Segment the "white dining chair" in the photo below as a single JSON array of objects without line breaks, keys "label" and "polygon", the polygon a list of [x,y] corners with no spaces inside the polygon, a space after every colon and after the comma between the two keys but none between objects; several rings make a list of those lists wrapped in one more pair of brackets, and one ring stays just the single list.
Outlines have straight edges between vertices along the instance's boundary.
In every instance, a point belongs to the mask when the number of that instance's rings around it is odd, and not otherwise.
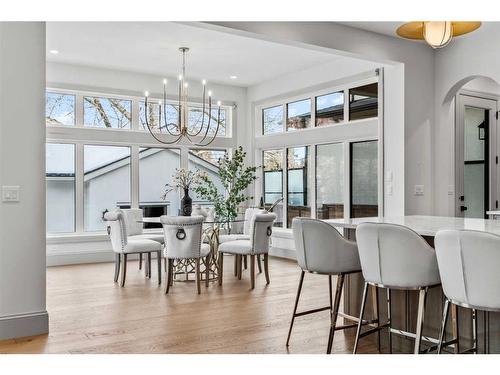
[{"label": "white dining chair", "polygon": [[[337,319],[339,315],[357,323],[358,319],[345,315],[339,311],[345,276],[349,274],[362,272],[356,243],[346,239],[332,226],[320,220],[308,218],[297,217],[292,220],[292,228],[298,264],[301,269],[301,273],[286,345],[288,347],[295,319],[294,318],[327,310],[330,310],[330,329],[326,353],[330,354],[332,350],[334,335],[337,330],[343,330],[349,328],[356,328],[357,324],[337,326]],[[328,276],[330,306],[304,311],[297,313],[298,304],[302,289],[305,272]],[[332,291],[332,279],[333,275],[337,276],[336,290],[334,298]]]},{"label": "white dining chair", "polygon": [[210,266],[210,245],[202,242],[202,225],[204,220],[204,216],[161,216],[160,220],[163,226],[165,242],[164,254],[168,261],[166,284],[165,294],[168,294],[169,290],[173,283],[174,261],[183,259],[195,261],[195,275],[198,295],[201,291],[201,285],[200,262],[203,257],[205,259],[206,285],[208,287]]},{"label": "white dining chair", "polygon": [[487,312],[500,312],[500,236],[494,234],[468,230],[442,230],[435,235],[435,245],[442,286],[445,297],[445,302],[439,338],[438,355],[444,347],[454,344],[458,346],[455,352],[459,351],[459,338],[457,337],[447,342],[443,341],[450,304],[471,310],[473,346],[461,353],[471,352],[478,353],[477,322],[477,310]]},{"label": "white dining chair", "polygon": [[[387,328],[389,335],[389,349],[392,353],[391,326],[391,289],[404,290],[419,290],[418,310],[414,353],[419,355],[422,336],[426,297],[429,288],[440,286],[440,279],[435,250],[417,233],[405,226],[381,223],[362,223],[357,226],[356,235],[363,276],[365,280],[358,327],[353,352],[356,353],[359,339],[369,334],[377,332],[380,343],[380,329]],[[387,323],[365,332],[361,334],[361,320],[363,319],[369,285],[375,288],[378,297],[378,288],[385,288],[387,293],[388,313]]]},{"label": "white dining chair", "polygon": [[[231,254],[239,258],[238,264],[241,264],[241,256],[250,255],[250,270],[251,290],[255,287],[255,257],[259,255],[264,255],[264,270],[267,284],[270,284],[268,262],[269,245],[273,224],[276,218],[276,214],[255,214],[250,222],[250,227],[249,231],[250,235],[249,239],[230,241],[220,244],[218,248],[219,256],[219,285],[222,285],[223,273],[223,262],[224,254]],[[239,279],[241,279],[241,265],[239,268]]]},{"label": "white dining chair", "polygon": [[[128,236],[127,227],[123,214],[120,210],[112,212],[107,212],[104,214],[104,218],[111,241],[113,250],[115,253],[115,272],[114,281],[117,282],[120,271],[121,273],[121,286],[123,287],[125,284],[127,265],[127,258],[129,254],[140,254],[147,253],[149,258],[153,252],[157,254],[158,270],[158,283],[161,284],[161,253],[162,247],[161,243],[145,238],[134,238]],[[121,272],[120,269],[120,263],[121,265]]]},{"label": "white dining chair", "polygon": [[[142,222],[143,218],[143,209],[121,209],[118,211],[122,212],[125,222],[127,229],[128,236],[133,239],[149,239],[161,243],[163,246],[164,240],[163,232],[161,228],[157,230],[153,231],[144,232],[143,228],[144,226]],[[151,278],[151,256],[149,252],[145,261],[145,269],[147,277]],[[142,269],[142,252],[139,256],[139,269]]]}]

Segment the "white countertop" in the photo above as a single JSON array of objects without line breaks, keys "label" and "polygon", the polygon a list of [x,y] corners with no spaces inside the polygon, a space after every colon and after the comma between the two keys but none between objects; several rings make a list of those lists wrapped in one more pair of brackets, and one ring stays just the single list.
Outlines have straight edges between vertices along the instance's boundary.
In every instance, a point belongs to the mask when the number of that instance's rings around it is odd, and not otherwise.
[{"label": "white countertop", "polygon": [[473,230],[491,233],[500,235],[500,220],[477,219],[473,218],[450,217],[428,216],[415,215],[411,216],[387,217],[371,217],[351,219],[328,219],[323,221],[333,226],[338,227],[354,229],[358,224],[366,222],[398,224],[408,227],[423,236],[434,236],[440,230],[446,229],[469,230]]}]

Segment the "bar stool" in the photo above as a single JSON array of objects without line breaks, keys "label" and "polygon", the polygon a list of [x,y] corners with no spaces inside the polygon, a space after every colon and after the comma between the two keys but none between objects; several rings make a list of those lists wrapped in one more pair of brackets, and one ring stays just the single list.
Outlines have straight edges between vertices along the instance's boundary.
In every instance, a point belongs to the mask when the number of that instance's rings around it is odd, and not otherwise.
[{"label": "bar stool", "polygon": [[356,235],[363,276],[365,281],[360,313],[360,319],[363,318],[367,295],[369,286],[387,289],[388,313],[388,322],[376,328],[361,333],[361,324],[358,324],[354,348],[354,355],[357,350],[359,339],[371,333],[378,332],[383,328],[388,328],[389,334],[389,347],[392,354],[390,303],[390,289],[409,290],[419,290],[419,299],[414,353],[419,354],[424,319],[425,305],[428,289],[440,285],[440,280],[435,251],[421,236],[407,227],[393,224],[375,223],[363,223],[357,226]]},{"label": "bar stool", "polygon": [[[296,250],[298,264],[301,269],[301,273],[293,312],[286,343],[288,347],[295,318],[322,311],[330,310],[330,328],[327,349],[327,354],[331,353],[335,331],[350,328],[355,328],[357,324],[338,326],[336,324],[338,315],[358,323],[357,318],[343,314],[339,309],[345,275],[361,272],[360,262],[356,243],[347,240],[332,226],[322,221],[308,218],[297,217],[292,220],[292,227]],[[296,313],[306,271],[313,274],[328,275],[329,286],[330,306],[318,308]],[[338,276],[334,301],[332,293],[332,275]],[[369,321],[362,324],[375,323],[379,321]]]},{"label": "bar stool", "polygon": [[458,348],[458,338],[449,342],[443,342],[448,312],[451,305],[472,309],[472,325],[473,347],[462,352],[463,353],[471,352],[476,353],[478,348],[477,329],[477,309],[486,312],[500,312],[500,236],[494,234],[468,230],[443,230],[436,233],[435,244],[439,269],[441,276],[443,290],[446,297],[439,339],[438,354],[441,353],[442,348],[456,342]]}]

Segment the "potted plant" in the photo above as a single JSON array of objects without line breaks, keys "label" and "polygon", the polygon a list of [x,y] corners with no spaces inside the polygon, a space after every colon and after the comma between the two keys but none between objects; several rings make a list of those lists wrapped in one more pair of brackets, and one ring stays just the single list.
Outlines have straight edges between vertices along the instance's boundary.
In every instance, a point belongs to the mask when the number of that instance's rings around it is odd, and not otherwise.
[{"label": "potted plant", "polygon": [[224,190],[220,192],[207,173],[199,173],[200,181],[194,188],[197,194],[204,199],[213,202],[217,219],[223,221],[230,221],[235,219],[238,214],[238,209],[241,204],[253,198],[245,193],[246,189],[256,178],[255,174],[256,170],[256,166],[245,166],[244,161],[246,154],[240,145],[234,152],[231,159],[227,154],[218,160],[219,177]]},{"label": "potted plant", "polygon": [[172,176],[172,182],[165,185],[165,190],[162,196],[162,199],[165,200],[168,193],[174,190],[183,189],[184,195],[181,201],[181,216],[191,216],[192,210],[192,199],[189,195],[189,188],[195,188],[202,180],[203,173],[198,170],[196,172],[188,170],[182,168],[180,169],[176,168],[175,172]]}]

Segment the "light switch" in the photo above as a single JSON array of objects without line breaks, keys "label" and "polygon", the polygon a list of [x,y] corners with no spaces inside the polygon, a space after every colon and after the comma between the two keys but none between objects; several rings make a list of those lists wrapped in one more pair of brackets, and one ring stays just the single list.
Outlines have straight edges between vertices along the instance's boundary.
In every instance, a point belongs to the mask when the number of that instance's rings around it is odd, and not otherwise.
[{"label": "light switch", "polygon": [[417,196],[423,196],[424,194],[424,185],[415,185],[414,191],[414,195]]},{"label": "light switch", "polygon": [[5,202],[19,202],[20,198],[19,196],[20,188],[19,186],[2,186],[2,201]]}]

